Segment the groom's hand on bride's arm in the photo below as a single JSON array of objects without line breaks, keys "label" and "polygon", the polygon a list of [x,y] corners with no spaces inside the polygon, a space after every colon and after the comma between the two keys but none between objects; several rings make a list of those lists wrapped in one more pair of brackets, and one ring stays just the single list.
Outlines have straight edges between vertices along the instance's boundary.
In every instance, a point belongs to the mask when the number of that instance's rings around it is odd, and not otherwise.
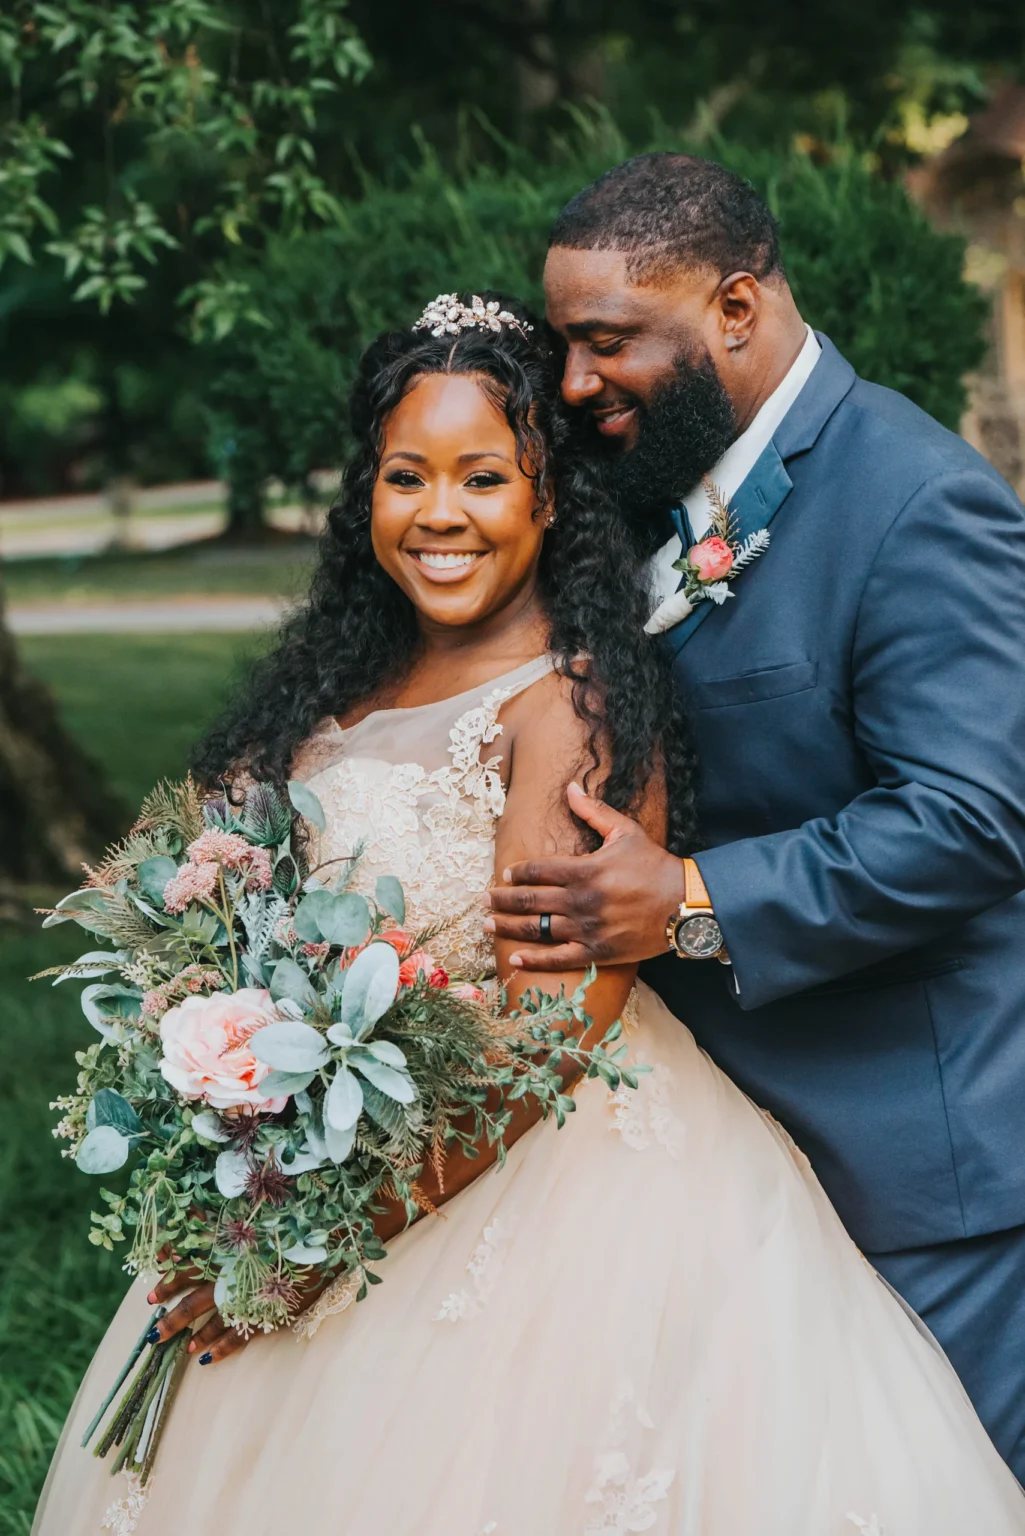
[{"label": "groom's hand on bride's arm", "polygon": [[[595,852],[581,856],[532,859],[512,864],[486,898],[492,913],[484,921],[485,930],[517,946],[511,962],[522,969],[550,972],[584,968],[590,964],[636,963],[667,950],[666,924],[685,896],[683,862],[650,837],[637,822],[587,795],[574,782],[566,792],[571,811],[601,834],[604,843]],[[540,917],[550,914],[552,943],[541,941]]]}]

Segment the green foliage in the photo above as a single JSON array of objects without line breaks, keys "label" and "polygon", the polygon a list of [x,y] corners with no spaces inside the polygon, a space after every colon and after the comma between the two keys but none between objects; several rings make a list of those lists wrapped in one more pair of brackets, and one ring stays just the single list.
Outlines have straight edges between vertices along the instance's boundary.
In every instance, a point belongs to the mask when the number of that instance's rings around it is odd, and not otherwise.
[{"label": "green foliage", "polygon": [[34,260],[30,241],[41,231],[56,234],[60,216],[47,188],[71,154],[58,125],[71,103],[96,124],[103,146],[105,201],[83,204],[69,229],[45,248],[62,259],[77,300],[94,299],[105,314],[117,298],[130,303],[147,284],[139,265],[154,265],[159,248],[178,249],[182,230],[171,231],[172,208],[159,208],[117,177],[118,150],[130,136],[155,158],[184,157],[200,161],[213,188],[205,209],[191,209],[192,232],[234,242],[266,225],[288,230],[335,219],[338,204],[317,170],[316,134],[322,127],[321,103],[367,72],[369,57],[347,13],[347,0],[297,0],[266,9],[258,19],[244,2],[197,0],[118,0],[115,4],[83,0],[17,0],[0,26],[0,71],[9,87],[10,110],[0,119],[6,166],[0,178],[0,266],[8,255],[29,265]]},{"label": "green foliage", "polygon": [[[259,263],[241,257],[230,265],[230,280],[241,300],[237,323],[212,346],[210,398],[217,446],[229,477],[236,461],[299,486],[316,465],[337,463],[344,453],[343,404],[360,350],[381,328],[410,325],[438,291],[491,287],[512,291],[539,307],[547,231],[563,201],[630,150],[606,119],[591,118],[560,143],[546,162],[506,146],[501,165],[473,165],[461,174],[448,172],[426,146],[400,186],[368,181],[361,198],[345,202],[338,226],[298,241],[273,240]],[[985,300],[961,277],[962,242],[934,230],[899,185],[875,175],[868,160],[841,144],[824,166],[797,151],[774,155],[719,141],[710,152],[755,182],[781,220],[786,266],[802,311],[870,379],[900,390],[948,426],[956,427],[965,403],[963,374],[980,361]],[[679,147],[681,140],[665,133],[652,147]]]}]

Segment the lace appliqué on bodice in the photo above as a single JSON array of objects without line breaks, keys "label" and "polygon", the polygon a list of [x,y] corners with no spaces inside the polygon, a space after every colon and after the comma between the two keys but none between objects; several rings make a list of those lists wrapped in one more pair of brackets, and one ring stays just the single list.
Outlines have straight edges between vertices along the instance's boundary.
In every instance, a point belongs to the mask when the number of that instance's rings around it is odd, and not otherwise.
[{"label": "lace appliqu\u00e9 on bodice", "polygon": [[352,887],[370,896],[379,875],[394,874],[403,884],[407,905],[406,929],[413,937],[418,931],[442,929],[431,942],[432,953],[450,971],[472,979],[494,975],[493,947],[482,930],[483,914],[479,899],[493,879],[495,823],[506,805],[498,754],[482,761],[482,747],[495,741],[503,730],[497,719],[499,708],[517,690],[500,686],[457,718],[449,733],[449,763],[430,771],[415,762],[391,763],[353,752],[307,778],[324,807],[328,826],[319,839],[318,862],[342,859],[362,850]]}]

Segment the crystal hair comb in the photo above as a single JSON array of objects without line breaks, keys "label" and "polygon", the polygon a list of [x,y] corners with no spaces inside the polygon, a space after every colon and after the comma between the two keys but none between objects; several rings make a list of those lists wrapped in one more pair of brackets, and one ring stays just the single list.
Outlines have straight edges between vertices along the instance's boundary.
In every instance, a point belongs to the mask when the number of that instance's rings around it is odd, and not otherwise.
[{"label": "crystal hair comb", "polygon": [[515,330],[525,337],[535,328],[507,310],[501,310],[497,301],[486,302],[475,294],[469,306],[462,303],[455,294],[441,294],[427,305],[420,318],[411,329],[415,331],[429,330],[432,336],[440,338],[447,335],[458,336],[462,331],[477,327],[499,333],[505,326]]}]

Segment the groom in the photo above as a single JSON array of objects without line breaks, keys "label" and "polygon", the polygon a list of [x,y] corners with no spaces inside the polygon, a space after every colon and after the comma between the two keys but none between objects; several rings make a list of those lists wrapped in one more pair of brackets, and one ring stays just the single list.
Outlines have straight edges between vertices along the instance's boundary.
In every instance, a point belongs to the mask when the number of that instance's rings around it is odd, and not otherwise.
[{"label": "groom", "polygon": [[[532,969],[561,969],[593,961],[652,960],[644,974],[733,1080],[782,1121],[807,1153],[853,1238],[941,1340],[1001,1453],[1025,1482],[1025,513],[1012,491],[979,455],[900,396],[862,381],[826,337],[805,327],[786,281],[774,218],[748,185],[714,163],[672,154],[641,156],[609,172],[561,211],[553,230],[545,277],[549,321],[567,345],[563,395],[584,413],[641,535],[651,540],[659,608],[650,627],[664,632],[698,752],[702,836],[691,861],[666,854],[631,821],[570,790],[574,808],[607,838],[594,855],[520,864],[492,895],[493,921]],[[704,477],[732,504],[740,538],[765,527],[769,548],[732,583],[727,603],[699,602],[687,617],[673,561],[707,535],[712,507]]]}]

